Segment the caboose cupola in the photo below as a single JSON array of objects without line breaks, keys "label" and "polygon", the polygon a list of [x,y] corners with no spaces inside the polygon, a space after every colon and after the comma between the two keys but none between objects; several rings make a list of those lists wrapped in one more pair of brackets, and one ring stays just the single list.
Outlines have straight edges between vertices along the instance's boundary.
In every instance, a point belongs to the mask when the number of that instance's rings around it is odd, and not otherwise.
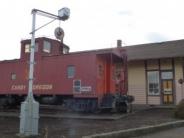
[{"label": "caboose cupola", "polygon": [[[35,43],[35,59],[39,59],[45,56],[54,56],[58,55],[67,54],[69,53],[69,47],[66,45],[57,40],[54,40],[49,38],[43,37],[39,37],[41,38],[36,38]],[[27,40],[22,40],[21,43],[21,59],[26,59],[26,61],[29,57],[30,53],[30,48],[31,40],[29,39],[25,39]]]}]

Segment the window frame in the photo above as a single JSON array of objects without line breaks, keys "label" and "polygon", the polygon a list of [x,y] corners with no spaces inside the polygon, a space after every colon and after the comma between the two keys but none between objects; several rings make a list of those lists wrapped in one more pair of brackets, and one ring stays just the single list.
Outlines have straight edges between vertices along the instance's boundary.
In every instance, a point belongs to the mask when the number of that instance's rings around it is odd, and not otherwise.
[{"label": "window frame", "polygon": [[[81,80],[80,79],[73,80],[73,91],[74,93],[81,93]],[[79,86],[75,86],[75,82],[78,81],[80,82],[80,85]],[[77,90],[77,89],[79,89]],[[79,91],[78,90],[79,90]]]},{"label": "window frame", "polygon": [[67,68],[67,77],[68,79],[73,78],[74,78],[76,70],[74,65],[68,65]]},{"label": "window frame", "polygon": [[[160,72],[158,70],[154,70],[152,71],[147,71],[147,92],[148,96],[159,96],[161,91],[160,86]],[[152,73],[157,73],[155,74],[156,76],[154,79],[153,77],[152,80],[153,81],[153,78],[154,80],[156,82],[152,82],[151,83],[151,78],[148,77],[150,76],[151,77],[149,74]],[[157,89],[158,92],[153,92]],[[150,86],[152,83],[152,88],[150,88]]]},{"label": "window frame", "polygon": [[[26,43],[24,46],[24,52],[26,53],[30,53],[31,51],[31,44],[30,43]],[[39,45],[36,41],[35,46],[35,52],[38,52],[38,47]]]},{"label": "window frame", "polygon": [[25,48],[24,52],[26,53],[30,53],[30,44],[25,44]]},{"label": "window frame", "polygon": [[[173,72],[174,71],[162,71],[161,74],[161,79],[164,80],[172,80],[174,76],[172,75],[174,75]],[[168,75],[168,73],[169,73],[169,74]]]},{"label": "window frame", "polygon": [[[43,50],[42,51],[46,53],[51,53],[51,42],[49,41],[44,40],[43,43]],[[50,45],[45,45],[48,44]],[[45,47],[48,46],[50,47]],[[47,48],[48,48],[48,49],[47,50]]]},{"label": "window frame", "polygon": [[17,77],[16,73],[11,73],[11,80],[13,80],[13,81],[17,79]]}]

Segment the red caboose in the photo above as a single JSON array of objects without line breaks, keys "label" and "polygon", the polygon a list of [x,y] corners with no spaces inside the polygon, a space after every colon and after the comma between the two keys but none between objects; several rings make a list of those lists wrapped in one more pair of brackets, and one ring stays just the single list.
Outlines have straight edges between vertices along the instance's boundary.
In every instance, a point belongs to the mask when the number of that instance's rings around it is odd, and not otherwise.
[{"label": "red caboose", "polygon": [[[126,96],[127,90],[127,82],[126,51],[121,47],[114,48],[108,49],[96,50],[77,52],[73,52],[69,53],[69,47],[64,44],[60,43],[59,41],[43,37],[36,39],[35,50],[35,63],[33,92],[37,100],[38,100],[42,103],[60,104],[64,102],[67,106],[73,109],[83,111],[90,111],[94,110],[98,108],[109,108],[118,107],[118,109],[122,109],[125,105],[127,108],[127,100]],[[6,104],[14,104],[20,102],[27,93],[28,91],[28,64],[30,52],[30,40],[22,40],[21,43],[21,54],[20,59],[5,61],[0,61],[0,77],[1,75],[0,84],[0,103],[5,105]],[[123,96],[123,104],[121,96]]]}]

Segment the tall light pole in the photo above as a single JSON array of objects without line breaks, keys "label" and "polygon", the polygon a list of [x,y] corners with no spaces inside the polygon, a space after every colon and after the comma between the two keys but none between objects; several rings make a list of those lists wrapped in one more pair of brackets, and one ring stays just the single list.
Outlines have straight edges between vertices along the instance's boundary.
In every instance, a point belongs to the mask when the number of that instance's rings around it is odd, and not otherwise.
[{"label": "tall light pole", "polygon": [[[34,100],[33,93],[33,84],[34,76],[33,78],[34,68],[34,61],[35,43],[35,32],[40,29],[44,27],[55,20],[60,20],[64,21],[68,19],[70,15],[70,10],[67,8],[63,8],[58,11],[58,15],[56,15],[43,11],[37,9],[33,9],[32,12],[32,29],[31,36],[32,34],[30,52],[29,71],[29,78],[28,89],[28,93],[27,97],[25,101],[21,103],[20,123],[20,134],[23,135],[27,136],[38,135],[38,130],[39,112],[39,103]],[[37,29],[35,28],[36,24],[36,14],[50,18],[54,19],[50,22],[42,26]]]}]

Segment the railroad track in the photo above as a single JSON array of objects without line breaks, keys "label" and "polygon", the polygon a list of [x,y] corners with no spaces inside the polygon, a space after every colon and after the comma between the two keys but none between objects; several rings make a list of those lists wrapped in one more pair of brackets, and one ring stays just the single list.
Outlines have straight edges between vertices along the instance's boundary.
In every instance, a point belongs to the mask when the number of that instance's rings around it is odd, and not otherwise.
[{"label": "railroad track", "polygon": [[[39,112],[42,114],[52,114],[61,113],[66,111],[66,109],[60,105],[61,106],[57,105],[40,105]],[[0,107],[0,113],[19,113],[20,111],[20,107],[12,108],[6,108]]]},{"label": "railroad track", "polygon": [[[40,117],[53,118],[71,119],[77,119],[98,120],[116,120],[128,115],[129,114],[120,114],[106,113],[108,114],[103,113],[99,113],[95,114],[91,113],[81,113],[69,111],[64,108],[60,106],[55,106],[51,105],[47,106],[45,105],[41,105],[40,108],[39,113]],[[20,117],[20,108],[16,108],[18,109],[0,109],[0,117]]]}]

